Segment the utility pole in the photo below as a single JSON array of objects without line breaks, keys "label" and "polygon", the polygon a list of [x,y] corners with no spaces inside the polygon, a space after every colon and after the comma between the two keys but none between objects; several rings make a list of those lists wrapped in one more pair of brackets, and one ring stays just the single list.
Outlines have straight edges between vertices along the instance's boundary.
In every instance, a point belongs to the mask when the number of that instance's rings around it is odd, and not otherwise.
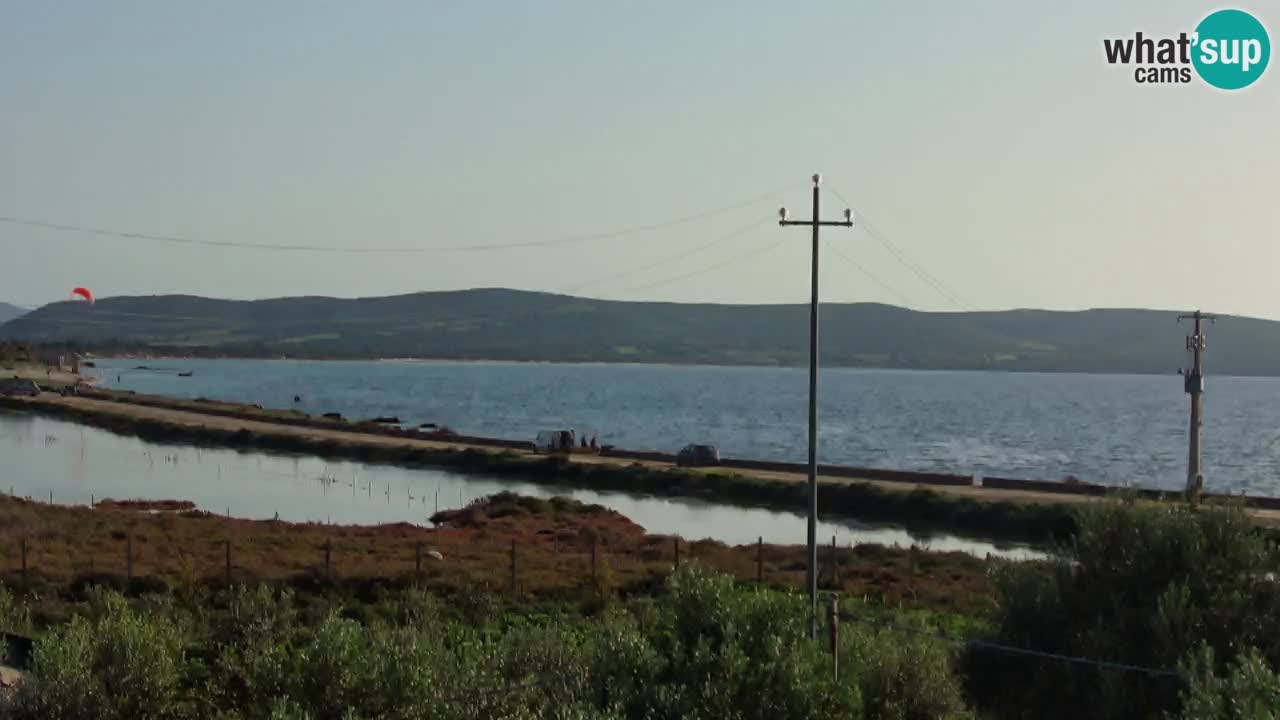
[{"label": "utility pole", "polygon": [[1189,319],[1194,320],[1194,334],[1186,337],[1186,349],[1192,353],[1192,368],[1180,372],[1184,377],[1184,390],[1191,396],[1190,407],[1188,466],[1185,494],[1189,502],[1196,502],[1203,487],[1203,476],[1201,470],[1200,430],[1201,426],[1201,396],[1204,390],[1203,363],[1203,355],[1206,345],[1201,326],[1202,320],[1215,321],[1217,316],[1203,313],[1198,310],[1193,313],[1179,315],[1178,320]]},{"label": "utility pole", "polygon": [[853,227],[852,210],[846,208],[843,221],[821,221],[819,212],[821,175],[815,173],[812,177],[812,215],[810,220],[789,220],[786,207],[779,210],[780,226],[808,226],[812,228],[809,364],[808,464],[809,502],[807,524],[807,541],[808,559],[806,576],[810,605],[810,638],[817,640],[818,628],[817,560],[817,422],[818,320],[819,292],[819,228],[823,226]]}]

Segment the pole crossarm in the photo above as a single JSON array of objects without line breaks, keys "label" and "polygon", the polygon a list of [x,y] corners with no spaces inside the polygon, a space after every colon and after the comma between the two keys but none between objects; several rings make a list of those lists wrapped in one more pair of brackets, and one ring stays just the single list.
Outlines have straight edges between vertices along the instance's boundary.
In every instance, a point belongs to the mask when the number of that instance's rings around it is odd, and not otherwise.
[{"label": "pole crossarm", "polygon": [[[853,227],[854,224],[852,220],[834,221],[820,221],[816,223],[819,226],[848,227]],[[815,224],[812,220],[793,220],[785,219],[780,221],[780,226],[811,226]]]}]

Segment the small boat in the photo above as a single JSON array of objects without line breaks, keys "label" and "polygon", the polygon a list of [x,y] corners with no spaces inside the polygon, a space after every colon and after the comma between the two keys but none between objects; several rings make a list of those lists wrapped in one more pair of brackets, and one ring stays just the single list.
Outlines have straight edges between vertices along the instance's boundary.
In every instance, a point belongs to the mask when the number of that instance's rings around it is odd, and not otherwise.
[{"label": "small boat", "polygon": [[179,372],[178,375],[180,377],[190,377],[194,374],[193,373],[192,371],[187,371],[183,372]]}]

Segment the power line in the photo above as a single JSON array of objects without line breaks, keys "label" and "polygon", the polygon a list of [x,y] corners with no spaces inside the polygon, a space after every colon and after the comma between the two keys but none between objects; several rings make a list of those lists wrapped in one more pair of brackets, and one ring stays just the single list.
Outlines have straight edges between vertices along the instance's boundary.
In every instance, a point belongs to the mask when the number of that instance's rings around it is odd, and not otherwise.
[{"label": "power line", "polygon": [[941,295],[949,301],[965,310],[973,310],[972,306],[955,292],[921,266],[911,260],[895,245],[876,228],[869,220],[864,220],[862,226],[866,232],[886,247],[895,258]]},{"label": "power line", "polygon": [[[26,319],[34,322],[94,325],[113,325],[113,321],[101,316],[112,316],[170,321],[205,321],[224,324],[235,320],[231,318],[206,316],[164,315],[91,309],[83,317],[33,318],[28,315],[15,318],[14,322]],[[565,294],[574,293],[584,288],[624,277],[685,258],[717,245],[742,236],[768,222],[770,218],[760,218],[727,234],[715,238],[708,242],[648,264],[631,268],[612,275],[594,279],[585,283],[560,291]],[[714,270],[763,251],[756,250],[711,266],[702,268],[690,274]],[[652,287],[684,279],[685,275],[659,281]],[[645,289],[649,285],[631,289]]]},{"label": "power line", "polygon": [[566,236],[534,241],[472,245],[364,247],[360,248],[306,245],[262,244],[124,231],[0,215],[0,223],[66,232],[80,233],[108,237],[211,247],[274,251],[352,254],[378,254],[485,251],[539,247],[614,239],[689,223],[723,214],[755,204],[775,196],[790,188],[792,184],[727,205],[663,221],[643,224],[606,232]]},{"label": "power line", "polygon": [[[104,315],[163,320],[203,321],[222,324],[237,322],[235,318],[188,316],[172,316],[87,309],[85,317],[36,318],[28,315],[13,319],[12,323],[23,321],[46,323],[61,323],[73,325],[116,325],[116,321],[100,318]],[[631,292],[659,287],[717,270],[767,252],[781,245],[783,240],[766,245],[759,246],[716,263],[698,268],[688,272],[649,283],[622,288],[618,292]],[[611,276],[593,281],[573,289],[561,291],[565,293],[573,292],[582,287],[599,283],[661,265],[734,238],[740,237],[769,222],[769,218],[763,218],[704,244],[679,254]],[[541,313],[536,312],[525,315],[505,318],[509,321],[526,317],[538,317]]]},{"label": "power line", "polygon": [[[864,214],[860,210],[855,226],[863,230],[870,236],[885,247],[899,262],[948,301],[965,310],[974,309],[964,298],[919,264],[909,258],[904,251],[878,229],[874,223]],[[839,192],[836,188],[830,187],[831,191],[843,202],[852,206]]]},{"label": "power line", "polygon": [[584,288],[622,278],[672,262],[684,259],[697,253],[732,239],[739,237],[769,221],[769,218],[762,218],[729,233],[715,238],[708,242],[666,257],[648,264],[631,268],[615,274],[599,278],[562,290],[566,294],[577,292]]},{"label": "power line", "polygon": [[652,283],[629,287],[620,289],[619,292],[633,292],[658,287],[710,272],[764,253],[777,248],[785,242],[780,240],[766,245],[761,246],[718,263],[700,268],[689,272]]},{"label": "power line", "polygon": [[[22,321],[45,323],[61,323],[75,325],[115,325],[116,321],[101,316],[113,316],[170,321],[206,321],[219,324],[235,323],[237,318],[205,316],[163,315],[101,310],[87,306],[85,316],[59,317],[33,317],[29,314],[13,319],[13,324]],[[561,292],[566,294],[578,291],[582,288],[630,275],[683,258],[735,238],[740,237],[769,222],[769,218],[760,218],[723,236],[717,237],[708,242],[677,254],[603,278],[599,278]],[[769,251],[783,243],[780,241],[769,245],[759,246],[719,262],[654,282],[622,288],[620,292],[629,292],[661,286],[713,271]],[[537,317],[540,313],[530,313],[526,317]]]},{"label": "power line", "polygon": [[851,265],[868,279],[895,297],[906,306],[913,304],[900,292],[882,280],[860,263],[855,260],[841,249],[838,244],[831,242],[828,247],[838,256]]},{"label": "power line", "polygon": [[995,651],[1069,663],[1092,666],[1100,669],[1124,672],[1135,672],[1160,677],[1184,678],[1181,674],[1171,670],[1147,667],[1123,663],[1035,650],[986,641],[917,629],[891,622],[845,614],[840,614],[841,620],[887,629],[894,632],[925,637],[940,641],[972,646]]}]

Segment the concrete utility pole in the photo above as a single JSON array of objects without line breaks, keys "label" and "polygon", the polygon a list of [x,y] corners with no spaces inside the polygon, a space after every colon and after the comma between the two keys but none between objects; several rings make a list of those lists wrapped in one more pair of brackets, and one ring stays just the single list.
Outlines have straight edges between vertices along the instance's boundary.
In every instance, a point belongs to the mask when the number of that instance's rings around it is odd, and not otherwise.
[{"label": "concrete utility pole", "polygon": [[1201,426],[1201,396],[1204,390],[1203,365],[1203,355],[1206,345],[1204,336],[1201,329],[1201,320],[1214,321],[1217,316],[1203,313],[1199,309],[1193,313],[1179,315],[1178,320],[1189,319],[1194,320],[1194,334],[1186,337],[1186,349],[1192,353],[1192,368],[1183,371],[1185,392],[1191,396],[1190,405],[1190,413],[1187,479],[1185,493],[1188,500],[1193,502],[1197,500],[1203,486],[1203,476],[1201,470],[1200,430]]},{"label": "concrete utility pole", "polygon": [[810,634],[812,639],[817,639],[818,618],[816,525],[817,521],[817,381],[818,357],[819,256],[819,227],[824,226],[853,227],[852,210],[846,208],[843,221],[821,221],[819,213],[819,188],[822,176],[813,174],[812,215],[810,220],[789,220],[787,208],[781,208],[779,212],[781,226],[808,226],[812,228],[809,373],[808,460],[808,478],[810,498],[807,523],[808,560],[806,578],[810,603]]}]

